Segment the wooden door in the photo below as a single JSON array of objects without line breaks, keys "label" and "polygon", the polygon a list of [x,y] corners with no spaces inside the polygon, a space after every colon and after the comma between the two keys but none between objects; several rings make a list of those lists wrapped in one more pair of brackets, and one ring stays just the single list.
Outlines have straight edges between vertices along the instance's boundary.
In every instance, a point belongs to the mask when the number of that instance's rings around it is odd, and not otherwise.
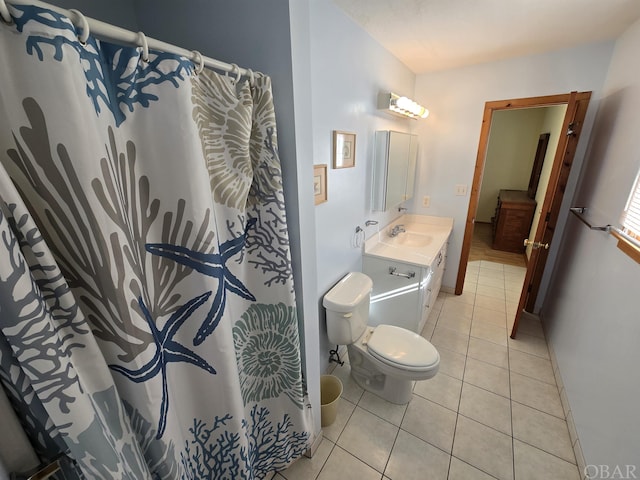
[{"label": "wooden door", "polygon": [[[534,240],[543,245],[551,242],[564,192],[572,163],[577,143],[582,127],[591,92],[574,92],[566,94],[487,102],[484,111],[469,206],[455,291],[457,295],[462,294],[473,234],[474,226],[485,163],[493,111],[523,108],[542,107],[567,104],[567,109],[563,123],[562,134],[554,158],[554,162],[541,213],[541,217]],[[521,312],[528,304],[532,307],[535,302],[548,254],[547,250],[534,249],[528,264],[524,285],[510,337],[515,338]]]},{"label": "wooden door", "polygon": [[579,139],[591,94],[591,92],[574,93],[570,96],[562,130],[541,212],[540,219],[534,238],[529,240],[533,245],[527,268],[524,284],[511,333],[511,338],[515,338],[520,318],[523,310],[533,311],[548,256],[548,249],[552,241],[557,222],[564,193],[575,154],[575,150]]}]

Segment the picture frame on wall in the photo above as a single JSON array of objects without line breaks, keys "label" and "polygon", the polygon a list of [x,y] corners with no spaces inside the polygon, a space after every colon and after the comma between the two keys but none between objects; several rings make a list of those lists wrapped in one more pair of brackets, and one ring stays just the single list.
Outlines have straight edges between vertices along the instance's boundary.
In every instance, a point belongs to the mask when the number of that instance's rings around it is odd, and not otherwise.
[{"label": "picture frame on wall", "polygon": [[327,164],[321,164],[319,165],[314,165],[314,180],[313,184],[314,192],[315,205],[317,205],[325,202],[328,200],[327,191]]},{"label": "picture frame on wall", "polygon": [[333,169],[348,168],[355,167],[356,139],[356,135],[355,133],[333,130]]}]

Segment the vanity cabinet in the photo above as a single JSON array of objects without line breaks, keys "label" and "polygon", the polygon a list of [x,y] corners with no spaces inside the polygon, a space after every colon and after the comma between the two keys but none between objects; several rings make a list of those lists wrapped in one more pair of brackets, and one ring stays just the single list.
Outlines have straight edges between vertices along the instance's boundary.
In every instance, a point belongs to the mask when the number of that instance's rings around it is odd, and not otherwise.
[{"label": "vanity cabinet", "polygon": [[434,302],[437,297],[441,288],[446,263],[448,242],[443,245],[443,246],[436,257],[432,265],[433,276],[432,283],[432,291],[434,294]]},{"label": "vanity cabinet", "polygon": [[500,190],[495,211],[495,215],[492,219],[493,233],[493,239],[492,248],[496,250],[506,251],[516,253],[522,253],[526,250],[523,241],[528,238],[536,206],[536,201],[528,196],[527,191],[511,190]]},{"label": "vanity cabinet", "polygon": [[392,131],[377,131],[375,135],[375,152],[373,174],[372,201],[372,207],[374,211],[386,211],[413,197],[418,145],[417,136],[405,133]]},{"label": "vanity cabinet", "polygon": [[369,319],[369,325],[375,325],[385,324],[399,326],[417,333],[421,332],[428,319],[430,312],[439,292],[445,267],[447,245],[445,242],[430,266],[423,266],[364,255],[363,260],[363,272],[371,278],[373,282]]}]

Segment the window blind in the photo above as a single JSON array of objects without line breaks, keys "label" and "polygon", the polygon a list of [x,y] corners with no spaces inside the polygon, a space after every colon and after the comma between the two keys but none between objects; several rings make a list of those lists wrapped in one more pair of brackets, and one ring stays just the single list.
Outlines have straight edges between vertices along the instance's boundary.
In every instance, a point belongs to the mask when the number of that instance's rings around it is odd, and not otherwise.
[{"label": "window blind", "polygon": [[621,221],[624,233],[637,239],[640,239],[640,173],[636,179],[636,180],[632,191],[624,211]]}]

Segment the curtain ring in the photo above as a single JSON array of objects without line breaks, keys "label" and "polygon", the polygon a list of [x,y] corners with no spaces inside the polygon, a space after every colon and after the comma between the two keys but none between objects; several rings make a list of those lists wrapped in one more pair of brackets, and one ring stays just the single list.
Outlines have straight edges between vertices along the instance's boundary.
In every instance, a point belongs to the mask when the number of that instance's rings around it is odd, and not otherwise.
[{"label": "curtain ring", "polygon": [[234,72],[235,68],[235,64],[231,64],[230,66],[231,68],[224,73],[225,77],[228,78],[231,76],[229,74]]},{"label": "curtain ring", "polygon": [[142,59],[145,63],[149,62],[149,49],[147,39],[145,34],[141,31],[138,32],[139,45],[142,49]]},{"label": "curtain ring", "polygon": [[84,47],[87,41],[90,34],[90,30],[88,22],[85,16],[78,10],[74,9],[69,10],[74,16],[76,21],[72,22],[76,28],[76,29],[81,28],[81,33],[77,35],[79,41]]},{"label": "curtain ring", "polygon": [[13,23],[13,20],[11,16],[7,6],[4,0],[0,0],[0,17],[4,23],[8,24],[8,25]]},{"label": "curtain ring", "polygon": [[236,78],[232,80],[235,84],[236,83],[240,80],[241,76],[241,71],[238,65],[236,64],[231,64],[231,69],[230,73],[236,72]]},{"label": "curtain ring", "polygon": [[195,71],[196,75],[198,75],[202,73],[204,69],[205,65],[204,64],[204,60],[200,52],[196,50],[191,51],[193,52],[196,57],[197,62],[195,61],[193,62],[195,66]]},{"label": "curtain ring", "polygon": [[254,86],[255,78],[254,73],[251,69],[247,69],[249,79],[249,83],[252,88]]}]

